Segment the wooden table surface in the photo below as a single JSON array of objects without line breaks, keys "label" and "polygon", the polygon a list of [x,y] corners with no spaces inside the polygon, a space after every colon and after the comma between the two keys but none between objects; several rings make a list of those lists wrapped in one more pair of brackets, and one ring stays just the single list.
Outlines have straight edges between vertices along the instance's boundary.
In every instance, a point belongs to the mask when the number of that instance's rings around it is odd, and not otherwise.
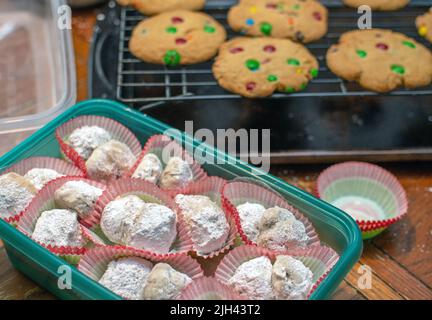
[{"label": "wooden table surface", "polygon": [[[364,251],[362,257],[340,286],[333,296],[334,299],[432,299],[432,163],[412,163],[408,164],[381,164],[396,175],[408,194],[409,206],[408,214],[400,221],[392,226],[379,236],[372,240],[364,243]],[[53,296],[14,269],[10,263],[0,241],[0,299],[53,299]],[[78,101],[87,98],[87,60],[92,31],[92,26],[95,20],[95,10],[74,11],[73,30],[77,70]],[[272,173],[297,186],[311,192],[313,189],[318,173],[327,166],[309,165],[303,165],[289,166],[272,166]],[[362,274],[362,265],[367,265],[372,271],[372,286],[369,290],[359,286],[358,281]]]}]

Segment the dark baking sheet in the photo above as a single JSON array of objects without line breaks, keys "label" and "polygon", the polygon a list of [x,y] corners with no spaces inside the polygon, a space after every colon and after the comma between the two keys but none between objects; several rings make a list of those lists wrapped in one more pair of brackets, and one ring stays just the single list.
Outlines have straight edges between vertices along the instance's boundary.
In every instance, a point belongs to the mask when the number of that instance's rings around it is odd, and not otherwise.
[{"label": "dark baking sheet", "polygon": [[[357,86],[343,82],[326,70],[323,58],[327,46],[336,41],[340,33],[356,27],[356,17],[354,9],[344,8],[334,1],[330,1],[330,28],[328,36],[321,41],[307,46],[319,57],[322,66],[319,78],[304,92],[289,96],[281,94],[270,98],[254,100],[241,98],[218,88],[209,72],[211,63],[197,65],[192,68],[169,69],[136,61],[127,50],[127,40],[134,23],[138,22],[141,17],[132,10],[119,8],[113,0],[99,16],[95,30],[90,71],[89,91],[92,98],[100,97],[116,99],[184,131],[186,120],[193,120],[195,129],[208,128],[214,131],[221,128],[271,129],[271,154],[273,163],[313,162],[331,162],[351,159],[375,161],[432,160],[432,87],[427,87],[412,91],[402,89],[387,95],[376,95],[363,90]],[[428,1],[414,1],[407,9],[391,13],[373,13],[374,27],[391,28],[414,37],[430,48],[429,44],[416,36],[414,17],[427,9]],[[210,1],[207,11],[218,17],[232,1]]]}]

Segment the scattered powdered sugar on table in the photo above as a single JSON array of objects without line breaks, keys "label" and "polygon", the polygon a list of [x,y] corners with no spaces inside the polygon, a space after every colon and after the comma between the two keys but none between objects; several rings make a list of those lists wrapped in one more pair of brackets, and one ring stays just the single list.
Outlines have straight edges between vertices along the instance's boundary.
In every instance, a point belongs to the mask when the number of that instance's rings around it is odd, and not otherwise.
[{"label": "scattered powdered sugar on table", "polygon": [[60,208],[64,209],[68,209],[75,210],[81,218],[85,218],[91,213],[98,198],[103,192],[103,190],[99,188],[93,186],[83,181],[77,180],[73,180],[65,183],[60,188],[55,191],[54,197],[56,205]]},{"label": "scattered powdered sugar on table", "polygon": [[100,127],[96,126],[84,126],[74,130],[68,138],[67,142],[85,161],[89,158],[95,149],[112,139],[111,134],[104,129]]},{"label": "scattered powdered sugar on table", "polygon": [[135,223],[136,218],[146,205],[147,204],[136,195],[129,195],[113,201],[107,204],[103,211],[100,224],[102,230],[109,240],[115,243],[126,245],[126,240]]},{"label": "scattered powdered sugar on table", "polygon": [[129,234],[126,238],[126,244],[130,246],[139,248],[161,254],[168,253],[177,235],[177,230],[176,226],[177,218],[176,213],[166,206],[152,203],[146,203],[135,219],[135,222]]},{"label": "scattered powdered sugar on table", "polygon": [[159,184],[161,188],[166,189],[183,187],[189,182],[193,180],[193,174],[191,169],[188,163],[179,157],[173,157],[169,159],[169,160],[161,176]]},{"label": "scattered powdered sugar on table", "polygon": [[309,240],[305,227],[302,222],[298,221],[292,213],[284,208],[274,207],[266,210],[261,219],[258,226],[259,232],[257,243],[259,245],[274,250],[284,250],[290,246],[296,246],[305,247]]},{"label": "scattered powdered sugar on table", "polygon": [[274,298],[271,284],[272,272],[272,265],[270,259],[264,256],[252,259],[243,263],[238,267],[233,276],[229,279],[228,284],[238,293],[244,295],[248,298],[254,300],[268,300]]},{"label": "scattered powdered sugar on table", "polygon": [[38,190],[42,189],[49,181],[62,177],[66,176],[56,171],[51,169],[41,168],[35,168],[30,170],[24,175],[24,179],[25,178],[31,182]]},{"label": "scattered powdered sugar on table", "polygon": [[64,246],[79,247],[84,245],[80,227],[77,218],[77,214],[72,210],[54,209],[43,212],[36,222],[36,225],[32,235],[32,238],[37,241],[44,244],[59,247]]},{"label": "scattered powdered sugar on table", "polygon": [[308,294],[312,287],[313,281],[313,274],[309,268],[304,265],[301,261],[290,256],[282,255],[278,255],[273,266],[272,277],[272,284],[276,299],[285,300],[302,300],[306,299]]},{"label": "scattered powdered sugar on table", "polygon": [[17,214],[24,210],[29,203],[32,199],[37,190],[30,182],[21,176],[15,173],[8,173],[0,177],[0,218],[8,218]]},{"label": "scattered powdered sugar on table", "polygon": [[93,151],[86,163],[87,169],[90,176],[95,179],[102,180],[109,180],[112,178],[120,178],[126,171],[130,170],[136,161],[136,158],[129,147],[125,144],[116,140],[110,140]]},{"label": "scattered powdered sugar on table", "polygon": [[141,162],[135,171],[132,177],[135,178],[143,179],[147,181],[152,183],[157,184],[159,180],[163,170],[163,166],[160,160],[155,154],[149,153],[144,156]]},{"label": "scattered powdered sugar on table", "polygon": [[256,203],[251,203],[247,202],[236,207],[240,218],[241,226],[248,239],[256,243],[259,234],[258,225],[266,209],[263,205]]},{"label": "scattered powdered sugar on table", "polygon": [[192,279],[187,275],[183,273],[179,272],[173,268],[169,264],[163,263],[157,263],[154,267],[148,276],[145,288],[144,289],[144,299],[151,300],[168,300],[175,299],[187,285],[191,283]]},{"label": "scattered powdered sugar on table", "polygon": [[184,195],[180,194],[175,197],[175,202],[179,205],[185,217],[185,222],[189,227],[190,235],[199,252],[202,253],[207,254],[220,249],[224,246],[227,240],[229,232],[229,226],[224,211],[207,196],[199,195]]},{"label": "scattered powdered sugar on table", "polygon": [[107,269],[99,281],[99,283],[119,295],[127,299],[136,300],[143,299],[144,288],[146,284],[148,276],[153,266],[151,262],[137,257],[131,257],[109,262]]}]

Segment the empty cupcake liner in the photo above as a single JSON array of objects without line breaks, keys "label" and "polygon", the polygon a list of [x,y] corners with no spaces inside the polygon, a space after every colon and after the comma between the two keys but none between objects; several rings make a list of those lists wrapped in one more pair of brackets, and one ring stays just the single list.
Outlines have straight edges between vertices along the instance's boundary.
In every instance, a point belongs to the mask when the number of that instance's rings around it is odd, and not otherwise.
[{"label": "empty cupcake liner", "polygon": [[326,277],[339,259],[339,255],[334,250],[329,247],[323,246],[314,246],[306,248],[295,248],[285,251],[272,251],[265,248],[248,245],[245,245],[234,249],[225,256],[219,265],[215,273],[215,277],[221,282],[228,285],[230,279],[234,274],[240,265],[252,259],[263,256],[269,257],[273,264],[277,256],[282,255],[287,255],[299,260],[313,272],[313,284],[311,289],[307,296],[308,299],[319,285]]},{"label": "empty cupcake liner", "polygon": [[[33,157],[22,160],[11,166],[0,174],[15,173],[23,176],[32,169],[37,168],[51,169],[57,171],[57,172],[66,176],[84,176],[84,173],[78,168],[62,160],[50,157]],[[4,219],[7,222],[13,225],[16,225],[23,213],[21,212]]]},{"label": "empty cupcake liner", "polygon": [[167,206],[177,214],[177,237],[170,253],[164,254],[158,254],[161,256],[171,255],[179,253],[185,253],[191,250],[192,246],[192,242],[188,235],[186,227],[179,209],[177,205],[171,197],[152,183],[140,179],[122,178],[110,184],[99,198],[92,213],[86,218],[81,220],[81,223],[88,228],[94,233],[107,245],[113,245],[113,243],[107,239],[100,228],[100,221],[105,207],[112,201],[127,195],[135,195],[147,202],[156,203]]},{"label": "empty cupcake liner", "polygon": [[[193,174],[193,181],[199,181],[207,177],[206,173],[198,162],[196,162],[190,154],[178,143],[169,137],[165,135],[154,135],[147,141],[144,147],[142,152],[137,161],[127,175],[131,178],[142,161],[145,155],[152,153],[156,155],[161,161],[165,168],[167,158],[176,156],[181,158],[187,162],[190,166]],[[170,193],[175,194],[177,190],[173,189],[163,189]]]},{"label": "empty cupcake liner", "polygon": [[[57,208],[56,207],[54,197],[55,190],[57,190],[68,181],[83,181],[91,185],[101,188],[106,188],[99,183],[79,177],[62,177],[51,181],[45,185],[33,199],[28,206],[23,212],[17,226],[18,230],[22,232],[26,235],[31,238],[38,219],[43,212]],[[86,252],[87,248],[95,244],[101,245],[98,239],[92,237],[86,230],[84,226],[80,225],[80,229],[85,242],[82,246],[78,247],[64,246],[60,247],[48,245],[35,241],[56,255],[63,256],[68,260],[67,257],[73,258],[73,256],[80,256]]]},{"label": "empty cupcake liner", "polygon": [[250,245],[258,245],[251,240],[250,240],[243,230],[237,206],[248,202],[261,204],[267,209],[276,206],[286,209],[293,213],[295,217],[298,221],[302,222],[305,227],[309,240],[308,246],[318,245],[320,244],[320,240],[312,224],[306,216],[305,216],[298,210],[289,204],[285,198],[267,186],[255,180],[247,179],[237,179],[229,182],[224,187],[222,193],[222,202],[225,209],[231,213],[235,220],[238,231],[244,243]]},{"label": "empty cupcake liner", "polygon": [[406,193],[396,177],[386,170],[376,165],[362,162],[346,162],[340,164],[334,165],[323,171],[318,178],[317,183],[317,193],[318,197],[332,204],[340,207],[344,210],[343,206],[339,205],[335,202],[343,197],[353,197],[352,201],[359,199],[356,204],[356,210],[360,210],[363,215],[369,215],[371,219],[355,219],[363,234],[363,238],[369,238],[378,234],[389,226],[402,218],[406,213],[408,209],[408,203]]},{"label": "empty cupcake liner", "polygon": [[[227,181],[223,179],[218,177],[209,177],[205,179],[197,182],[193,182],[183,189],[178,191],[177,194],[192,195],[203,195],[208,197],[214,202],[219,205],[225,214],[226,219],[229,225],[229,232],[228,237],[223,247],[216,251],[209,253],[203,253],[199,251],[195,244],[193,245],[193,249],[197,255],[206,259],[215,257],[224,252],[228,251],[232,246],[233,248],[238,233],[234,217],[232,216],[230,212],[226,210],[222,204],[222,198],[221,196],[222,190],[226,182]],[[190,235],[190,229],[186,222],[186,228]],[[183,218],[184,222],[186,220]]]},{"label": "empty cupcake liner", "polygon": [[115,120],[109,118],[98,116],[80,116],[65,123],[58,128],[57,129],[55,134],[60,146],[62,152],[67,159],[68,159],[83,171],[86,176],[88,176],[88,172],[86,166],[86,161],[71,147],[67,143],[67,139],[74,130],[86,126],[97,126],[103,128],[111,134],[112,138],[126,144],[131,150],[134,155],[138,158],[141,152],[141,145],[136,136],[127,128]]},{"label": "empty cupcake liner", "polygon": [[178,299],[181,300],[245,300],[246,298],[237,294],[232,288],[220,282],[213,277],[202,277],[195,280],[186,287],[181,294]]},{"label": "empty cupcake liner", "polygon": [[186,274],[193,280],[200,279],[203,275],[202,268],[198,262],[185,254],[177,254],[175,255],[162,257],[150,252],[142,250],[137,250],[132,248],[128,248],[120,246],[105,246],[88,250],[84,256],[82,256],[78,265],[78,270],[82,272],[92,279],[98,282],[106,271],[109,263],[114,260],[130,257],[138,257],[149,261],[155,264],[163,262],[168,264],[177,271]]}]

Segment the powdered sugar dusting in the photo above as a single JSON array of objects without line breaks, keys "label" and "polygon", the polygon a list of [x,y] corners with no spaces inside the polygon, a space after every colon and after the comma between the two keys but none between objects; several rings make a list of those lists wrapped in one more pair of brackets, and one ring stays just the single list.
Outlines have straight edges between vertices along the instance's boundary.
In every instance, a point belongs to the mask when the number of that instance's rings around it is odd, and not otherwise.
[{"label": "powdered sugar dusting", "polygon": [[273,293],[271,284],[272,270],[272,265],[270,259],[264,256],[255,258],[243,263],[238,267],[233,276],[229,279],[228,284],[238,293],[244,295],[250,299],[257,300],[266,300],[273,299]]},{"label": "powdered sugar dusting", "polygon": [[137,257],[129,257],[110,262],[107,269],[99,281],[100,285],[101,284],[115,293],[127,299],[136,300],[143,299],[143,293],[147,280],[149,274],[153,266],[151,262]]},{"label": "powdered sugar dusting", "polygon": [[32,199],[34,195],[37,191],[35,187],[31,183],[21,176],[17,174],[13,173],[9,173],[0,177],[0,218],[8,218],[15,215],[19,214],[29,203]]},{"label": "powdered sugar dusting", "polygon": [[220,249],[225,245],[229,232],[229,226],[224,213],[223,210],[207,197],[200,195],[184,195],[180,194],[175,197],[176,202],[180,207],[185,217],[186,222],[189,227],[191,237],[197,248],[202,253],[207,254]]},{"label": "powdered sugar dusting", "polygon": [[160,179],[160,187],[166,189],[183,187],[189,182],[193,180],[193,174],[191,169],[188,163],[179,157],[173,157],[169,159],[169,160],[164,170]]},{"label": "powdered sugar dusting", "polygon": [[61,177],[64,177],[64,175],[54,170],[45,168],[35,168],[30,170],[23,176],[28,180],[39,190],[43,188],[45,184],[46,184],[50,181]]},{"label": "powdered sugar dusting", "polygon": [[141,162],[135,171],[132,177],[135,178],[143,179],[152,183],[157,184],[159,180],[162,173],[163,167],[161,162],[155,154],[149,153],[144,156]]},{"label": "powdered sugar dusting", "polygon": [[74,130],[68,138],[67,143],[85,160],[89,158],[95,149],[107,142],[112,138],[110,133],[104,129],[100,127],[96,126],[84,126]]},{"label": "powdered sugar dusting", "polygon": [[256,243],[257,241],[259,231],[258,226],[259,222],[263,215],[266,208],[260,204],[256,203],[251,203],[247,202],[236,207],[238,211],[242,228],[248,239]]}]

